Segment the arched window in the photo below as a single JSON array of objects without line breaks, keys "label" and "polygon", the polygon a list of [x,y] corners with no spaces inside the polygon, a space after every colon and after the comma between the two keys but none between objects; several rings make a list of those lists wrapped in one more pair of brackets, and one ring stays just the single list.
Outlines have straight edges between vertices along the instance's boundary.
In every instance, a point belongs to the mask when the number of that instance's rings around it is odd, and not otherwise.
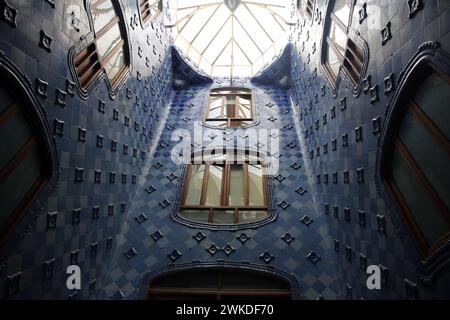
[{"label": "arched window", "polygon": [[0,199],[1,208],[0,213],[1,243],[5,240],[7,236],[25,212],[33,202],[48,180],[51,174],[51,161],[46,153],[46,148],[40,133],[40,125],[35,119],[30,106],[26,105],[19,94],[12,88],[10,83],[0,79]]},{"label": "arched window", "polygon": [[356,87],[359,85],[366,68],[366,55],[361,44],[365,42],[351,29],[354,1],[350,0],[330,0],[329,5],[329,12],[325,26],[325,30],[322,47],[322,65],[329,80],[334,86],[338,78],[339,73],[342,71],[347,79]]},{"label": "arched window", "polygon": [[388,190],[398,206],[407,225],[421,252],[423,257],[427,257],[450,238],[450,110],[447,105],[450,100],[450,76],[432,68],[423,71],[417,85],[410,90],[406,98],[401,101],[404,112],[400,121],[396,126],[390,146],[390,150],[382,151],[386,154],[384,179]]},{"label": "arched window", "polygon": [[163,0],[138,0],[138,2],[140,17],[142,26],[144,27],[153,19],[154,19],[162,12],[163,8]]},{"label": "arched window", "polygon": [[246,225],[267,220],[269,216],[268,182],[265,173],[264,164],[257,158],[250,154],[242,155],[238,153],[232,155],[230,150],[227,154],[193,157],[192,164],[187,166],[183,187],[179,216],[182,220],[205,225],[223,226]]},{"label": "arched window", "polygon": [[205,117],[205,123],[210,126],[217,127],[244,127],[254,123],[255,116],[251,90],[242,88],[222,88],[211,90]]},{"label": "arched window", "polygon": [[190,300],[200,299],[209,300],[255,299],[259,300],[264,299],[291,299],[291,291],[288,281],[267,273],[245,270],[200,268],[187,271],[169,273],[157,278],[150,283],[148,294],[149,300],[173,300],[177,299]]},{"label": "arched window", "polygon": [[77,78],[82,89],[86,91],[99,76],[103,71],[106,75],[110,87],[113,92],[126,74],[130,66],[129,57],[128,40],[126,36],[126,28],[120,10],[119,4],[114,0],[93,0],[87,3],[87,8],[92,19],[93,31],[93,39],[76,52],[73,56],[73,64]]},{"label": "arched window", "polygon": [[306,15],[311,21],[314,15],[315,0],[297,0],[297,8],[301,13],[305,15]]}]

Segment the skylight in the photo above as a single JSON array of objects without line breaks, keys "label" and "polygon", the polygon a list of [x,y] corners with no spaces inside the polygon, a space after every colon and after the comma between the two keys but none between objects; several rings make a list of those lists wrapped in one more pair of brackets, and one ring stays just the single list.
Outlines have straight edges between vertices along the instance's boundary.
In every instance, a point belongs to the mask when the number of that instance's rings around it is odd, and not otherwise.
[{"label": "skylight", "polygon": [[288,35],[287,35],[290,0],[170,0],[170,24],[173,31],[174,43],[188,58],[202,70],[213,77],[250,77],[254,75],[270,62],[282,51],[288,42]]}]

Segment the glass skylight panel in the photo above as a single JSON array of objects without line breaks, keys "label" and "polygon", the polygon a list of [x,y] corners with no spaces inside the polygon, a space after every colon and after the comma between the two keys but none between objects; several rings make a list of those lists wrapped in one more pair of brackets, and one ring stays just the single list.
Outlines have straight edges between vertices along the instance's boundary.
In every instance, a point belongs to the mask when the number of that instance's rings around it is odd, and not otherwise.
[{"label": "glass skylight panel", "polygon": [[[211,76],[244,77],[249,77],[256,74],[284,49],[288,41],[287,32],[290,0],[248,0],[236,1],[226,0],[222,1],[214,0],[170,0],[169,4],[170,10],[170,22],[165,24],[172,27],[175,45],[197,66]],[[234,11],[230,10],[230,6]]]}]

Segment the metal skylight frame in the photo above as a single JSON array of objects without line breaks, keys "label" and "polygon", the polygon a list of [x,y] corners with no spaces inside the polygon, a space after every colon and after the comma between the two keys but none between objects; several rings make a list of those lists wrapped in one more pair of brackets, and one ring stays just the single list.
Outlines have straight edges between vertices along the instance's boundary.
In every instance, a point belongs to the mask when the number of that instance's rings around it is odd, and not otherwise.
[{"label": "metal skylight frame", "polygon": [[171,22],[165,26],[173,29],[174,43],[197,66],[211,76],[229,77],[231,79],[238,77],[251,77],[272,61],[274,57],[280,53],[288,42],[288,27],[290,23],[287,19],[290,7],[290,0],[242,0],[234,11],[230,10],[223,1],[213,0],[172,0],[168,3],[171,8]]}]

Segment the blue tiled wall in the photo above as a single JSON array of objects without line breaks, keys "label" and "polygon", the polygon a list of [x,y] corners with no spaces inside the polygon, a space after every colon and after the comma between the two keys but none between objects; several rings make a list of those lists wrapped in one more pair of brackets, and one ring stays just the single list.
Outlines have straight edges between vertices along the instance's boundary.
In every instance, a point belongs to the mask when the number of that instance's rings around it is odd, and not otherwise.
[{"label": "blue tiled wall", "polygon": [[[34,92],[37,79],[47,82],[46,98],[39,97],[39,101],[45,109],[48,121],[52,129],[55,119],[64,122],[62,136],[55,135],[60,162],[60,174],[57,188],[48,198],[39,197],[0,251],[0,296],[14,299],[27,298],[42,299],[75,297],[73,293],[66,289],[66,267],[71,264],[71,252],[78,253],[78,262],[82,271],[82,290],[74,294],[80,298],[92,298],[102,287],[101,279],[116,244],[118,234],[138,187],[137,181],[142,175],[147,158],[155,139],[158,125],[165,106],[171,95],[171,67],[170,34],[161,25],[161,17],[144,30],[140,27],[136,0],[121,0],[133,50],[133,73],[119,93],[115,100],[110,100],[104,81],[92,92],[87,100],[81,100],[78,94],[66,96],[64,106],[55,103],[57,88],[66,93],[67,80],[74,81],[69,71],[68,56],[69,49],[84,35],[90,32],[83,0],[52,1],[42,0],[37,1],[7,0],[8,5],[18,13],[15,18],[16,27],[7,21],[2,11],[0,19],[0,49],[23,73],[30,80]],[[50,53],[39,45],[41,30],[52,38]],[[47,215],[57,212],[56,228],[47,228]],[[75,168],[83,168],[83,182],[75,182]],[[79,20],[79,32],[71,27],[73,10]],[[86,143],[79,142],[79,128],[87,130]],[[73,212],[81,209],[81,222],[73,224]],[[101,183],[94,183],[94,172],[101,170]],[[13,287],[18,279],[21,289],[16,294]],[[103,136],[102,147],[97,145],[97,135]],[[117,151],[112,151],[112,141],[117,141]],[[115,183],[110,182],[110,173],[115,173]],[[95,207],[99,207],[99,218],[95,218]],[[129,117],[129,126],[125,126],[125,117]],[[128,146],[127,156],[123,151],[123,146]],[[112,117],[117,112],[117,121]],[[104,104],[104,112],[99,111]]]},{"label": "blue tiled wall", "polygon": [[[357,98],[342,82],[334,99],[319,64],[320,46],[327,0],[318,0],[312,23],[303,23],[303,18],[294,14],[299,23],[291,28],[291,43],[274,63],[252,80],[238,79],[236,84],[254,89],[260,123],[255,128],[280,128],[280,172],[272,178],[274,207],[277,211],[277,220],[255,229],[232,231],[213,231],[187,227],[173,220],[171,214],[175,207],[183,169],[170,161],[171,150],[176,143],[171,140],[173,131],[182,127],[192,132],[193,122],[202,119],[209,87],[229,85],[224,79],[210,80],[193,69],[182,55],[170,48],[171,36],[158,20],[143,30],[138,21],[136,0],[121,0],[133,49],[133,73],[115,99],[111,101],[104,82],[84,100],[68,94],[65,107],[55,103],[57,89],[66,91],[67,79],[72,80],[68,65],[68,51],[89,29],[82,0],[50,1],[32,1],[6,0],[18,12],[16,28],[0,16],[0,48],[34,84],[38,79],[48,82],[47,98],[40,98],[51,126],[55,120],[64,122],[63,136],[55,136],[60,160],[60,175],[56,191],[48,197],[40,197],[0,251],[0,296],[10,298],[143,298],[151,274],[193,265],[237,265],[283,274],[296,280],[296,298],[314,299],[353,298],[449,298],[449,272],[445,270],[430,284],[421,283],[417,273],[419,256],[412,241],[405,232],[395,208],[378,194],[375,183],[375,171],[378,135],[373,133],[373,119],[383,119],[391,98],[383,93],[383,79],[392,73],[397,77],[422,42],[439,41],[445,50],[450,51],[449,1],[425,0],[423,9],[410,20],[406,1],[357,1],[355,16],[366,3],[368,17],[360,23],[357,18],[354,27],[368,43],[370,54],[367,75],[371,75],[371,86],[379,85],[378,100],[371,103],[371,94],[362,92]],[[387,282],[380,291],[367,291],[365,272],[361,268],[365,263],[381,265],[387,272]],[[74,294],[65,288],[66,268],[77,249],[82,272],[82,290]],[[80,6],[80,32],[75,31],[65,23],[71,19],[72,5]],[[41,30],[53,38],[50,53],[39,46]],[[391,21],[392,39],[382,46],[380,29]],[[20,278],[20,291],[7,295],[8,284]],[[47,229],[48,215],[57,212],[57,228]],[[385,218],[387,230],[383,233],[378,231],[377,216]],[[84,182],[75,183],[75,168],[83,169]],[[86,143],[78,141],[78,130],[87,129]],[[73,224],[73,212],[81,209],[81,223]],[[95,170],[101,170],[101,183],[94,183]],[[93,209],[99,206],[100,217],[93,221]],[[103,135],[103,147],[97,147],[97,135]],[[112,140],[117,141],[117,151],[110,150]],[[362,128],[362,139],[355,139],[358,128]],[[223,139],[223,131],[217,130],[215,139]],[[342,136],[348,134],[348,146],[344,147]],[[115,183],[110,182],[110,173],[115,173]],[[344,184],[344,176],[348,170],[349,182]],[[128,145],[128,155],[124,155],[123,146]],[[129,117],[129,127],[125,125],[125,116]]]},{"label": "blue tiled wall", "polygon": [[[397,80],[402,70],[417,51],[421,44],[427,41],[439,41],[443,49],[450,53],[449,1],[441,0],[421,1],[420,11],[410,18],[408,1],[390,1],[386,0],[356,1],[352,26],[368,44],[370,57],[366,77],[371,79],[368,91],[354,97],[352,91],[342,81],[334,99],[320,64],[321,44],[328,1],[317,0],[313,22],[305,21],[299,13],[293,16],[299,22],[291,30],[291,38],[295,48],[292,53],[292,72],[293,84],[290,94],[299,113],[302,143],[306,165],[312,173],[311,179],[320,214],[326,217],[331,236],[336,243],[336,251],[331,255],[337,263],[344,298],[391,298],[395,299],[414,298],[424,299],[450,297],[448,266],[428,284],[420,281],[417,270],[420,264],[420,257],[411,238],[405,231],[399,215],[391,201],[385,201],[377,191],[375,180],[378,130],[374,130],[373,119],[382,124],[393,94],[384,94],[384,79],[391,74]],[[368,291],[366,285],[365,265],[382,265],[388,277],[381,290]],[[381,30],[390,22],[391,39],[383,46]],[[378,217],[386,221],[385,233],[378,231]],[[365,7],[366,13],[360,23],[359,14]],[[364,180],[358,182],[358,171],[363,174]],[[348,147],[343,142],[344,135],[348,135]],[[347,171],[349,175],[348,184],[343,179]],[[329,183],[323,183],[328,174]],[[351,220],[345,219],[346,211]],[[362,131],[361,139],[356,136]],[[336,151],[332,146],[335,139]],[[372,90],[377,86],[377,94]],[[333,175],[337,175],[335,183]]]},{"label": "blue tiled wall", "polygon": [[[331,247],[333,242],[328,236],[326,219],[317,210],[309,184],[295,125],[288,91],[275,86],[253,84],[244,79],[236,79],[233,84],[254,89],[256,106],[260,123],[253,128],[280,129],[280,170],[273,179],[275,208],[278,212],[278,219],[259,228],[234,231],[214,231],[187,227],[171,219],[182,176],[182,167],[170,161],[171,151],[178,141],[171,141],[174,129],[185,129],[193,132],[193,122],[202,120],[210,87],[230,86],[230,82],[217,78],[213,84],[196,85],[177,90],[174,94],[169,115],[164,125],[164,129],[152,160],[147,162],[144,171],[148,173],[140,185],[119,241],[119,247],[112,262],[111,270],[106,280],[105,297],[145,298],[142,294],[148,286],[147,272],[175,270],[180,266],[201,262],[209,264],[240,263],[244,266],[250,265],[270,271],[288,274],[295,279],[298,292],[297,298],[317,299],[321,296],[332,299],[339,296],[341,286],[337,280]],[[208,144],[213,138],[219,141],[227,136],[223,130],[214,130],[203,133]],[[285,67],[283,59],[269,71]]]}]

